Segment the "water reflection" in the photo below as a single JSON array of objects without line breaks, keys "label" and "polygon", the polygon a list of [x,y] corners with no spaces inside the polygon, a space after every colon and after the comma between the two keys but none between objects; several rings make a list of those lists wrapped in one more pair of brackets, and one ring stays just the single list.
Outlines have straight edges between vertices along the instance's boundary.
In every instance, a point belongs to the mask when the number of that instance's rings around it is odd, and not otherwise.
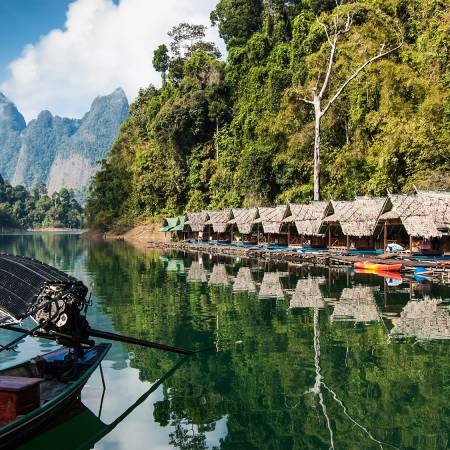
[{"label": "water reflection", "polygon": [[[96,327],[191,348],[214,348],[218,350],[200,353],[180,368],[114,429],[96,443],[95,448],[286,449],[370,449],[374,448],[445,449],[448,443],[448,386],[449,287],[426,282],[403,279],[393,284],[386,277],[339,268],[308,267],[178,252],[160,253],[153,251],[142,254],[119,242],[100,244],[85,243],[73,238],[57,244],[41,238],[34,242],[22,240],[21,249],[48,262],[55,261],[70,272],[77,271],[92,288],[93,302],[90,318]],[[109,424],[178,362],[176,355],[116,344],[105,365],[107,388],[102,421]],[[94,411],[98,410],[100,383],[97,375],[83,393],[83,401]],[[18,349],[24,355],[32,343],[24,342]],[[18,247],[17,243],[3,240],[3,248]],[[8,363],[17,356],[10,354]]]}]

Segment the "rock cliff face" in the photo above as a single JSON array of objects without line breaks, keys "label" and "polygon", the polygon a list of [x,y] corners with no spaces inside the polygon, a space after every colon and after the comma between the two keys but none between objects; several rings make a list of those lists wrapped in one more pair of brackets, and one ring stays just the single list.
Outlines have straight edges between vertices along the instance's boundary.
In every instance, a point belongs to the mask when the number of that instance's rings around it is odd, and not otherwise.
[{"label": "rock cliff face", "polygon": [[21,144],[20,136],[26,125],[24,118],[19,112],[14,104],[0,92],[0,173],[6,180],[10,180],[14,173],[17,162]]},{"label": "rock cliff face", "polygon": [[97,170],[97,161],[103,158],[111,146],[118,133],[122,123],[128,115],[128,102],[124,92],[119,88],[109,95],[95,99],[88,113],[81,119],[70,119],[54,116],[48,111],[41,112],[38,117],[25,126],[25,121],[16,108],[7,98],[0,94],[0,174],[14,185],[20,184],[30,187],[38,182],[46,182],[50,194],[62,187],[73,188],[81,194],[85,191],[91,177]]}]

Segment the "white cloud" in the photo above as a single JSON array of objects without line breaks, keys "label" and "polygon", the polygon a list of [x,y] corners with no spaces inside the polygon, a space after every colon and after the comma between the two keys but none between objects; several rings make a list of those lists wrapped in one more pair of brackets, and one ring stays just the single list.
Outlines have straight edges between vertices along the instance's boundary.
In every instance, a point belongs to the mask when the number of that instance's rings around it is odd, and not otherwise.
[{"label": "white cloud", "polygon": [[[159,2],[152,0],[121,0],[117,5],[111,0],[76,0],[69,5],[64,30],[53,29],[36,43],[27,45],[19,58],[9,64],[10,75],[0,88],[18,107],[28,120],[33,119],[42,109],[49,109],[52,113],[70,117],[80,117],[87,109],[95,96],[108,94],[118,87],[123,87],[130,101],[134,99],[140,87],[144,87],[151,83],[159,85],[161,76],[154,71],[151,62],[154,50],[159,44],[168,40],[167,31],[174,25],[185,22],[209,25],[209,14],[217,0],[166,0]],[[207,38],[216,42],[223,51],[223,45],[215,29],[209,29]]]}]

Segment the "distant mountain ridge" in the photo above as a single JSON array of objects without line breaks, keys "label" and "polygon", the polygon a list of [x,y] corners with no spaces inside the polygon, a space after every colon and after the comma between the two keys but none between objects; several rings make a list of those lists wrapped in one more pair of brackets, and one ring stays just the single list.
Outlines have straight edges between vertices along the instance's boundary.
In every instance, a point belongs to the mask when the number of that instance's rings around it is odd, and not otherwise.
[{"label": "distant mountain ridge", "polygon": [[128,101],[123,90],[119,88],[109,95],[95,98],[89,111],[80,119],[71,119],[54,116],[48,111],[43,111],[27,124],[15,105],[0,92],[0,174],[13,185],[22,185],[30,187],[39,182],[44,182],[50,194],[62,187],[71,188],[81,194],[85,191],[92,176],[98,169],[97,160],[104,158],[119,132],[121,124],[128,117]]}]

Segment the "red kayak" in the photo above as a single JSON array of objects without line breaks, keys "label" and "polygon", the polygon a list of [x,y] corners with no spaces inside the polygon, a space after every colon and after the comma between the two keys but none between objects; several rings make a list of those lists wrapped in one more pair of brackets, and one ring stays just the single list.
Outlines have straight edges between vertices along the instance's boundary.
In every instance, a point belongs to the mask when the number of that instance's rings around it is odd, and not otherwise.
[{"label": "red kayak", "polygon": [[354,264],[354,268],[359,269],[363,269],[375,271],[392,272],[396,272],[401,270],[403,266],[401,263],[397,264],[384,264],[374,263],[370,261],[363,261],[359,262],[355,262]]}]

